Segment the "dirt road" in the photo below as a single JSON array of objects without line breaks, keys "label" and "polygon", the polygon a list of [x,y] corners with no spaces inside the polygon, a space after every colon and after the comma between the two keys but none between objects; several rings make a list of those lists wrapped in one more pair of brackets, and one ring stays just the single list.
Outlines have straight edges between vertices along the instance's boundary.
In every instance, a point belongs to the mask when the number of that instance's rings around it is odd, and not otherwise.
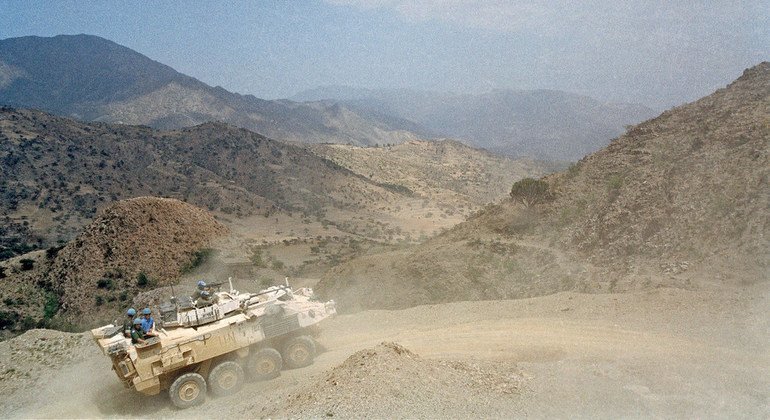
[{"label": "dirt road", "polygon": [[[279,378],[268,382],[249,383],[235,396],[209,400],[204,406],[183,411],[172,409],[165,396],[143,397],[122,387],[95,346],[79,344],[82,359],[58,369],[44,370],[20,381],[21,387],[1,396],[2,417],[203,417],[214,416],[259,417],[322,415],[329,406],[349,415],[385,417],[425,417],[440,413],[441,400],[433,399],[399,406],[399,396],[383,393],[376,381],[364,381],[349,372],[338,380],[361,384],[357,394],[340,401],[339,395],[325,392],[321,377],[357,351],[385,341],[397,342],[423,359],[487,363],[515,371],[519,387],[513,395],[496,398],[484,413],[507,417],[697,417],[770,418],[770,300],[766,289],[758,287],[741,291],[691,291],[665,289],[629,294],[588,295],[569,293],[512,301],[470,302],[423,306],[400,311],[370,311],[337,317],[326,324],[318,341],[324,349],[313,366],[283,372]],[[395,380],[414,388],[415,383],[452,390],[453,386],[425,378],[419,382],[405,374]],[[296,398],[297,394],[318,393],[312,408]],[[456,417],[473,417],[482,407],[467,406],[467,411],[452,411]],[[462,388],[443,396],[444,401],[465,399]],[[388,371],[388,382],[399,376],[397,366]],[[1,343],[0,356],[5,355],[7,343]],[[469,405],[487,404],[470,398]]]}]

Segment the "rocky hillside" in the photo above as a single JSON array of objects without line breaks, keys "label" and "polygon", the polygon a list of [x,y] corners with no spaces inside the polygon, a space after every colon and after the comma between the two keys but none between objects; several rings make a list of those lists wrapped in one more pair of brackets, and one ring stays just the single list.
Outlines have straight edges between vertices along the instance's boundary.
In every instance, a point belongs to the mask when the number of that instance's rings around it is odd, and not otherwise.
[{"label": "rocky hillside", "polygon": [[[172,197],[233,217],[293,212],[335,224],[348,231],[381,235],[395,223],[429,213],[463,217],[494,198],[503,196],[511,183],[522,177],[542,174],[545,168],[541,164],[516,162],[456,144],[417,142],[393,150],[386,148],[321,147],[315,151],[304,146],[275,141],[245,130],[213,123],[176,131],[158,131],[147,127],[77,122],[36,111],[1,108],[0,115],[0,211],[3,221],[0,234],[2,259],[38,248],[45,248],[70,241],[93,218],[97,210],[116,200],[146,195]],[[334,150],[345,151],[349,158],[335,157]],[[353,217],[364,218],[352,224]]]},{"label": "rocky hillside", "polygon": [[415,124],[392,116],[379,116],[373,113],[363,116],[339,104],[302,104],[289,101],[267,101],[248,95],[244,96],[229,92],[220,87],[212,87],[125,47],[99,37],[86,35],[61,35],[51,38],[25,37],[0,40],[0,105],[38,109],[82,120],[142,124],[165,129],[188,127],[211,121],[219,121],[258,132],[272,138],[310,143],[326,142],[364,145],[395,143],[416,138],[410,130],[421,131]]},{"label": "rocky hillside", "polygon": [[[62,248],[40,255],[32,261],[31,276],[11,275],[13,271],[23,271],[14,261],[4,263],[8,270],[8,277],[0,281],[0,292],[4,298],[2,314],[9,320],[17,320],[20,325],[26,322],[24,317],[30,317],[34,325],[88,327],[100,322],[110,321],[131,304],[147,304],[136,297],[138,293],[157,287],[176,283],[181,273],[192,268],[202,260],[215,239],[227,233],[227,229],[205,211],[178,200],[149,197],[140,197],[117,202],[108,207],[75,239]],[[22,326],[10,323],[2,327],[10,329]]]},{"label": "rocky hillside", "polygon": [[[319,215],[324,206],[331,206],[340,184],[357,191],[373,190],[388,194],[387,190],[316,155],[304,148],[274,141],[248,131],[213,123],[173,132],[160,132],[147,127],[81,123],[38,112],[5,108],[0,111],[0,141],[2,212],[8,231],[6,248],[13,247],[15,238],[27,238],[22,242],[49,246],[72,239],[84,224],[91,220],[99,208],[112,201],[144,195],[175,197],[205,208],[233,215],[264,214],[280,209]],[[339,205],[353,204],[339,199]]]},{"label": "rocky hillside", "polygon": [[664,286],[691,288],[736,286],[768,280],[770,209],[770,62],[749,69],[732,84],[699,101],[668,111],[631,129],[606,148],[578,162],[568,170],[537,181],[517,184],[510,199],[485,209],[479,215],[442,236],[411,249],[360,259],[330,271],[316,289],[336,298],[348,309],[404,307],[423,303],[473,299],[511,298],[547,294],[562,290],[597,291],[617,291]]},{"label": "rocky hillside", "polygon": [[516,157],[528,156],[546,160],[575,161],[607,145],[611,140],[624,132],[627,125],[637,123],[655,115],[652,110],[642,105],[603,103],[590,97],[552,90],[499,90],[477,95],[444,94],[406,90],[373,90],[338,87],[327,87],[301,93],[293,98],[299,100],[334,100],[360,112],[376,112],[414,121],[437,135],[462,139],[468,143],[500,154]]}]

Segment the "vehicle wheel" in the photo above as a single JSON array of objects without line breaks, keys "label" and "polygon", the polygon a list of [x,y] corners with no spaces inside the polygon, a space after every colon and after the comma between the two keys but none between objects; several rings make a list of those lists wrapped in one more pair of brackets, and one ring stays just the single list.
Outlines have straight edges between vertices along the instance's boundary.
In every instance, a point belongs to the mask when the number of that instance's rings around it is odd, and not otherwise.
[{"label": "vehicle wheel", "polygon": [[297,368],[307,366],[312,364],[315,353],[315,342],[308,336],[299,336],[287,340],[284,345],[282,354],[285,364],[289,368]]},{"label": "vehicle wheel", "polygon": [[244,380],[244,373],[243,369],[237,362],[231,361],[225,361],[214,367],[210,373],[208,382],[212,392],[216,396],[223,396],[230,395],[236,392],[242,387]]},{"label": "vehicle wheel", "polygon": [[180,376],[173,382],[169,390],[170,399],[176,407],[183,409],[202,404],[205,401],[207,388],[205,379],[200,374],[194,373],[188,373]]},{"label": "vehicle wheel", "polygon": [[282,368],[283,361],[279,352],[272,348],[263,348],[252,355],[249,360],[247,367],[251,378],[255,380],[266,380],[274,378],[278,376]]}]

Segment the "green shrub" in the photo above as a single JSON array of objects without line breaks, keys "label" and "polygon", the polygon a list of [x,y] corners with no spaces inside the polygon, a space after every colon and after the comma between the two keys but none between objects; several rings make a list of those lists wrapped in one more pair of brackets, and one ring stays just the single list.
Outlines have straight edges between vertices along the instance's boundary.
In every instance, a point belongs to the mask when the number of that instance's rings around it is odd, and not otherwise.
[{"label": "green shrub", "polygon": [[285,264],[282,261],[278,260],[273,260],[272,265],[272,269],[277,270],[281,270],[285,268]]},{"label": "green shrub", "polygon": [[112,279],[102,278],[97,281],[97,288],[112,290],[112,289],[114,285]]},{"label": "green shrub", "polygon": [[145,287],[150,283],[150,279],[149,278],[145,272],[139,272],[137,276],[137,286],[141,287]]},{"label": "green shrub", "polygon": [[573,162],[575,163],[570,164],[567,170],[567,175],[570,179],[571,178],[575,177],[579,172],[582,165],[582,163],[580,162]]},{"label": "green shrub", "polygon": [[510,195],[513,199],[521,202],[526,206],[544,202],[554,198],[549,190],[548,183],[542,180],[536,180],[532,178],[525,178],[514,183],[511,190]]},{"label": "green shrub", "polygon": [[59,311],[60,303],[57,295],[49,291],[46,296],[46,301],[44,305],[44,320],[49,320]]},{"label": "green shrub", "polygon": [[264,260],[262,257],[262,250],[258,248],[254,248],[252,251],[252,254],[250,258],[251,263],[256,267],[261,268],[265,267],[266,265]]},{"label": "green shrub", "polygon": [[21,259],[20,262],[21,266],[21,270],[24,271],[32,270],[34,267],[34,260],[30,259]]},{"label": "green shrub", "polygon": [[54,259],[58,254],[59,252],[63,247],[64,246],[57,246],[49,248],[46,251],[46,257],[50,260]]},{"label": "green shrub", "polygon": [[36,326],[36,322],[34,320],[31,316],[25,316],[22,320],[21,322],[20,329],[24,331],[30,330]]},{"label": "green shrub", "polygon": [[617,174],[613,174],[608,177],[607,181],[607,185],[608,197],[610,202],[614,202],[620,195],[620,191],[624,183],[623,177]]},{"label": "green shrub", "polygon": [[608,190],[616,190],[620,189],[623,185],[624,184],[624,180],[620,175],[616,174],[613,174],[608,177],[607,182],[607,186]]},{"label": "green shrub", "polygon": [[189,263],[182,267],[181,272],[184,274],[191,272],[198,267],[205,263],[214,254],[214,250],[210,248],[203,248],[193,253],[192,257]]},{"label": "green shrub", "polygon": [[414,195],[413,191],[407,187],[399,184],[387,183],[381,183],[380,186],[386,189],[396,193],[404,195],[410,197]]},{"label": "green shrub", "polygon": [[96,296],[95,299],[95,305],[97,306],[101,306],[104,302],[104,298],[101,296]]},{"label": "green shrub", "polygon": [[0,311],[0,329],[13,329],[16,323],[20,317],[18,313],[10,311]]}]

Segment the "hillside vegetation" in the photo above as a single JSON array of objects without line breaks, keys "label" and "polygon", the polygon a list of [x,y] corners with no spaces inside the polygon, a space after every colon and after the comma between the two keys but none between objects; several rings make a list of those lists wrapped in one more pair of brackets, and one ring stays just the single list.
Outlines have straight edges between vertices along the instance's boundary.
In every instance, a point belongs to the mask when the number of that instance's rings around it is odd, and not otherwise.
[{"label": "hillside vegetation", "polygon": [[3,333],[37,327],[80,329],[111,321],[129,306],[146,305],[150,302],[142,293],[163,286],[176,284],[180,275],[200,263],[216,239],[228,233],[228,229],[203,210],[177,200],[151,197],[141,197],[112,203],[73,240],[63,247],[25,256],[29,263],[26,269],[19,258],[2,263],[8,274],[0,283],[3,304],[0,316],[4,320]]},{"label": "hillside vegetation", "polygon": [[[250,215],[293,214],[336,225],[343,230],[381,240],[414,239],[455,223],[487,202],[505,195],[508,184],[525,176],[535,176],[545,173],[547,166],[538,163],[501,158],[455,143],[414,142],[402,148],[409,153],[384,153],[385,149],[348,148],[311,150],[307,146],[276,141],[248,131],[217,123],[209,123],[177,131],[159,131],[147,127],[96,123],[82,123],[36,111],[0,108],[0,211],[3,220],[0,242],[1,259],[36,249],[59,245],[71,240],[99,209],[116,200],[146,195],[176,198],[232,218],[242,218]],[[436,216],[425,223],[410,224],[413,219],[431,214]],[[323,150],[347,150],[345,159],[329,152]],[[369,161],[372,152],[381,156]]]}]

